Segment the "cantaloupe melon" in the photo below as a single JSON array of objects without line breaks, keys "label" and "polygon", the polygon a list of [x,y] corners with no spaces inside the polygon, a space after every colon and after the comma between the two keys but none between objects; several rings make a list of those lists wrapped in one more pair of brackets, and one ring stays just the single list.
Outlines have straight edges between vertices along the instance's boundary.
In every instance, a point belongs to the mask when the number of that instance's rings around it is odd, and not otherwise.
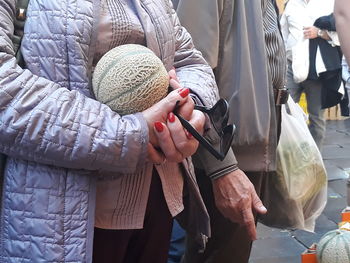
[{"label": "cantaloupe melon", "polygon": [[337,230],[333,230],[326,233],[321,239],[317,245],[316,251],[317,255],[318,263],[350,263],[350,232],[346,230],[338,229]]},{"label": "cantaloupe melon", "polygon": [[97,100],[107,105],[113,110],[122,115],[140,112],[148,108],[166,96],[169,84],[169,78],[166,70],[161,60],[149,49],[141,45],[131,44],[127,44],[116,47],[110,50],[100,59],[95,68],[92,81],[94,94]]}]

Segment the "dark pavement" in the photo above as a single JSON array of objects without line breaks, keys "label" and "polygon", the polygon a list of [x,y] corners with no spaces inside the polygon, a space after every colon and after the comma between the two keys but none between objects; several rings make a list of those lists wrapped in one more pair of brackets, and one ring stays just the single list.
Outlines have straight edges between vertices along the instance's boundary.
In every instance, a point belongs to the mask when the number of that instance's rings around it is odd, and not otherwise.
[{"label": "dark pavement", "polygon": [[291,231],[267,227],[258,223],[258,240],[254,242],[251,257],[249,263],[297,263],[301,262],[301,253],[310,245],[318,242],[323,234],[331,230],[336,229],[341,217],[341,211],[347,206],[347,179],[350,172],[350,119],[345,120],[327,121],[327,125],[326,138],[322,152],[324,163],[328,173],[328,200],[326,208],[316,222],[315,234],[300,230]]}]

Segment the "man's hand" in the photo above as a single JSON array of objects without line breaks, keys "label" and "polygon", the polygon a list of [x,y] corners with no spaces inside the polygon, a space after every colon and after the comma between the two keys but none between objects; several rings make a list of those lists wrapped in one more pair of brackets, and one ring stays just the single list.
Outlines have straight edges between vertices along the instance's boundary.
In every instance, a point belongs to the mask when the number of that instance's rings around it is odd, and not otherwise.
[{"label": "man's hand", "polygon": [[213,181],[213,189],[216,206],[222,214],[233,222],[241,224],[246,226],[249,236],[252,240],[256,240],[256,232],[255,221],[253,211],[264,215],[267,211],[266,209],[257,195],[253,185],[244,173],[244,172],[238,169]]},{"label": "man's hand", "polygon": [[311,27],[304,27],[303,30],[304,38],[307,39],[314,39],[318,37],[318,30],[319,30],[318,28],[314,26],[309,26]]}]

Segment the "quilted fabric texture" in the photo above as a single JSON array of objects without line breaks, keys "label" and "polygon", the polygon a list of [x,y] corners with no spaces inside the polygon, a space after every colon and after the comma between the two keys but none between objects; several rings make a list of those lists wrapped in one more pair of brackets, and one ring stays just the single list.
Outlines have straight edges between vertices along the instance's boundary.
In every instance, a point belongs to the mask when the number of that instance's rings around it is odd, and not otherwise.
[{"label": "quilted fabric texture", "polygon": [[[99,0],[30,0],[22,48],[23,54],[29,70],[24,70],[16,65],[11,40],[15,10],[15,0],[0,0],[0,152],[8,155],[1,203],[0,234],[0,262],[91,262],[95,201],[95,170],[106,170],[121,173],[133,173],[145,164],[149,130],[141,114],[127,115],[122,117],[113,112],[106,106],[91,98],[90,87],[91,68],[98,15]],[[188,34],[179,24],[174,12],[165,0],[132,0],[145,11],[139,14],[144,26],[148,45],[161,59],[168,71],[175,63],[182,80],[191,74],[191,79],[183,85],[192,89],[204,104],[212,105],[217,97],[217,91],[210,68],[206,64],[198,51],[194,50]],[[194,63],[197,67],[188,67]],[[177,50],[174,58],[175,46]]]}]

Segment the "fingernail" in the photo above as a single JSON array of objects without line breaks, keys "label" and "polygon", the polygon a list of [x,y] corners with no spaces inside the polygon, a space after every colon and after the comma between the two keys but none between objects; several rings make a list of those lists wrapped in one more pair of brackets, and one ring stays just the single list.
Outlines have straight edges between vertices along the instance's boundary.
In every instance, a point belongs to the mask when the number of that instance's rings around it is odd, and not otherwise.
[{"label": "fingernail", "polygon": [[154,123],[154,126],[157,131],[158,133],[159,131],[159,133],[163,131],[163,124],[162,123],[157,121],[157,122]]},{"label": "fingernail", "polygon": [[189,92],[190,92],[188,88],[183,88],[178,91],[181,97],[184,98],[187,96],[188,96]]},{"label": "fingernail", "polygon": [[168,115],[168,118],[169,122],[173,123],[175,120],[175,116],[171,111]]},{"label": "fingernail", "polygon": [[261,206],[260,208],[262,212],[267,212],[267,210],[265,206]]},{"label": "fingernail", "polygon": [[188,139],[192,139],[193,137],[193,136],[190,132],[186,131],[186,134]]}]

